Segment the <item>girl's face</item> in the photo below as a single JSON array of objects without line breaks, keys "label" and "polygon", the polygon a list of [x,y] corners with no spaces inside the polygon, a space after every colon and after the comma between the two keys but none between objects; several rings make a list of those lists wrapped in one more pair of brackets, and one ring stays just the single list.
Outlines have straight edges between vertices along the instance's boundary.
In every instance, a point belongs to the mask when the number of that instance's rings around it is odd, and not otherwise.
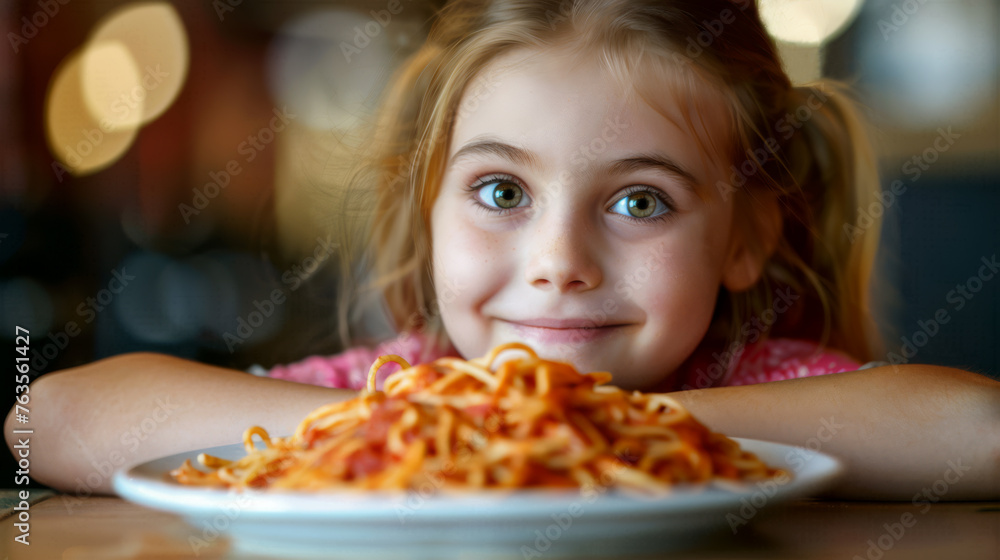
[{"label": "girl's face", "polygon": [[[519,51],[496,60],[482,74],[492,77],[486,87],[469,87],[454,125],[445,173],[432,210],[431,225],[435,288],[445,328],[456,349],[465,357],[484,356],[493,346],[514,340],[529,344],[544,358],[568,361],[583,371],[610,371],[618,387],[648,389],[664,381],[693,351],[707,331],[721,284],[737,283],[745,268],[740,240],[732,232],[732,202],[714,186],[725,179],[719,165],[699,149],[694,133],[684,126],[686,106],[672,99],[662,99],[664,116],[637,97],[629,104],[595,60],[576,60],[551,52]],[[710,133],[725,134],[725,126],[704,114]]]}]

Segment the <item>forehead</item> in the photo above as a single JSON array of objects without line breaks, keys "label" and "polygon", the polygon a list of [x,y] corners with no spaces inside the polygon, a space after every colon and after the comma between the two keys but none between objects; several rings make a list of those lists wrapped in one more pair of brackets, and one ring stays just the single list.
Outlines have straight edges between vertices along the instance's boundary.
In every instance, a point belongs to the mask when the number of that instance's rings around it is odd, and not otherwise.
[{"label": "forehead", "polygon": [[613,73],[596,53],[583,54],[554,49],[517,49],[495,59],[475,77],[465,91],[457,113],[449,150],[449,160],[462,146],[483,135],[500,138],[536,152],[539,159],[552,165],[575,160],[575,170],[586,171],[581,163],[610,159],[625,153],[657,151],[684,163],[699,181],[709,181],[717,169],[729,131],[721,93],[686,69],[665,63],[658,65],[651,61],[631,71]]}]

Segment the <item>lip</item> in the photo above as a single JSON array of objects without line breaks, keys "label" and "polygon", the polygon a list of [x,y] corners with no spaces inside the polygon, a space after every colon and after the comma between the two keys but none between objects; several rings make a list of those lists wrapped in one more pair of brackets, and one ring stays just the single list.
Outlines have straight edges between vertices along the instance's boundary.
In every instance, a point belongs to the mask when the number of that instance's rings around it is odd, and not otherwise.
[{"label": "lip", "polygon": [[572,344],[586,343],[618,333],[630,324],[617,322],[595,327],[593,319],[562,319],[535,318],[537,319],[513,320],[499,320],[510,325],[521,337],[543,343],[556,344]]}]

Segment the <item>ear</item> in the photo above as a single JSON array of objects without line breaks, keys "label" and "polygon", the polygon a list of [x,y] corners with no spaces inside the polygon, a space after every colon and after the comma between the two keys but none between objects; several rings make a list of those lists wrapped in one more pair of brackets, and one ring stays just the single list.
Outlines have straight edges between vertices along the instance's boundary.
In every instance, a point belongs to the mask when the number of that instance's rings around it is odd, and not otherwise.
[{"label": "ear", "polygon": [[736,198],[736,206],[749,207],[751,214],[743,219],[735,218],[731,235],[730,252],[723,271],[723,285],[731,292],[739,292],[747,290],[757,282],[762,274],[765,265],[776,249],[782,233],[783,222],[781,210],[776,197],[772,194],[759,191],[747,195],[742,206]]}]

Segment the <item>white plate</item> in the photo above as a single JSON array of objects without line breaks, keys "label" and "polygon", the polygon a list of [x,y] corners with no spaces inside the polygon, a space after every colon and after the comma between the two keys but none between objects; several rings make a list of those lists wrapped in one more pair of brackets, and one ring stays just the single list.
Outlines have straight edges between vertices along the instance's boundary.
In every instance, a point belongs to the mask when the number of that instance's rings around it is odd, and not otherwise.
[{"label": "white plate", "polygon": [[579,491],[520,491],[501,495],[482,493],[459,496],[433,493],[430,482],[421,492],[369,494],[346,493],[234,492],[178,485],[166,473],[202,452],[232,460],[246,455],[240,444],[183,453],[148,462],[115,474],[113,485],[119,495],[138,504],[183,515],[209,543],[221,534],[231,537],[237,552],[294,557],[356,557],[360,555],[410,558],[608,556],[655,551],[687,546],[711,533],[730,534],[752,520],[760,509],[788,499],[812,495],[828,485],[843,471],[839,461],[823,453],[765,441],[733,438],[767,463],[794,474],[781,482],[753,483],[737,491],[711,486],[679,488],[663,498],[649,499],[629,497],[599,488],[582,495]]}]

